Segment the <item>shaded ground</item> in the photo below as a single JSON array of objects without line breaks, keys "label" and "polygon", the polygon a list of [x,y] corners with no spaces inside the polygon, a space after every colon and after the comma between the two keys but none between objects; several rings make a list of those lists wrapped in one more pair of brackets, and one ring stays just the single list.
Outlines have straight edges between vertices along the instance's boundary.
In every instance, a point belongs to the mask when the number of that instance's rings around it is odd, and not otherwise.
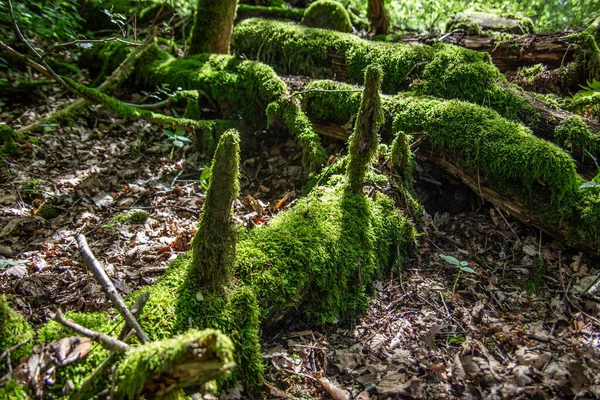
[{"label": "shaded ground", "polygon": [[[489,204],[483,204],[473,193],[426,166],[420,166],[417,176],[420,195],[428,210],[423,241],[401,275],[378,282],[368,311],[353,328],[332,326],[316,331],[298,321],[280,332],[266,332],[263,352],[269,365],[264,397],[333,398],[463,398],[600,397],[600,326],[598,303],[578,296],[597,278],[598,261],[570,250],[511,218]],[[157,279],[175,256],[188,250],[204,199],[204,189],[198,180],[206,160],[190,149],[174,148],[161,128],[139,121],[126,123],[97,110],[75,120],[72,127],[48,127],[48,132],[35,135],[39,143],[23,146],[18,157],[4,159],[4,174],[0,179],[0,258],[18,262],[0,271],[0,289],[34,325],[45,321],[47,311],[55,309],[89,311],[107,307],[102,290],[82,264],[73,235],[84,232],[94,253],[107,269],[118,289],[126,294]],[[270,216],[292,205],[304,180],[300,167],[301,151],[288,139],[255,132],[256,145],[243,153],[241,198],[235,205],[235,217],[245,225],[268,223]],[[45,99],[37,96],[3,106],[0,121],[24,125],[69,100],[49,90]],[[442,253],[467,262],[476,274],[463,273],[456,282],[458,270],[441,258]],[[145,221],[129,221],[114,216],[133,210],[149,213]],[[42,219],[51,204],[59,214],[54,218]],[[235,398],[242,396],[234,390],[224,397]]]}]

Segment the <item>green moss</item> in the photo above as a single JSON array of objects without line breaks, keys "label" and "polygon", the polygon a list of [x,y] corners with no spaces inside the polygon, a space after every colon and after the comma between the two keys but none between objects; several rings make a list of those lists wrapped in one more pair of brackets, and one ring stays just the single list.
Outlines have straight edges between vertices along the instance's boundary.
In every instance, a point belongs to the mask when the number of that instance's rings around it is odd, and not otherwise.
[{"label": "green moss", "polygon": [[[15,311],[11,308],[6,296],[2,295],[0,298],[0,348],[3,351],[12,347],[23,341],[33,338],[34,333],[33,329],[21,314]],[[14,363],[29,352],[32,346],[30,344],[19,347],[11,353],[11,362]],[[0,370],[5,372],[6,361],[0,365]]]},{"label": "green moss", "polygon": [[494,12],[466,11],[455,14],[446,24],[446,31],[451,31],[457,29],[464,29],[468,35],[481,35],[490,32],[507,32],[515,34],[534,33],[534,26],[532,20],[519,13],[507,13],[501,14]]},{"label": "green moss", "polygon": [[580,116],[573,115],[564,119],[556,128],[554,134],[554,138],[557,144],[570,152],[575,151],[582,154],[585,149],[594,155],[600,153],[600,136],[593,134]]},{"label": "green moss", "polygon": [[31,398],[25,387],[14,380],[10,378],[4,385],[3,387],[0,387],[0,400],[25,400]]},{"label": "green moss", "polygon": [[233,276],[235,259],[236,235],[234,223],[232,217],[232,204],[239,194],[239,136],[236,131],[232,130],[223,134],[219,141],[211,167],[212,178],[208,189],[202,217],[198,229],[192,243],[193,254],[192,265],[190,271],[192,279],[204,285],[211,287],[213,291],[219,292],[229,285]]},{"label": "green moss", "polygon": [[331,0],[317,0],[308,7],[302,20],[303,25],[316,28],[330,29],[341,32],[352,32],[352,26],[350,17],[343,5],[338,2]]},{"label": "green moss", "polygon": [[413,173],[416,167],[414,156],[410,149],[410,145],[412,138],[410,135],[406,135],[403,131],[399,131],[393,141],[391,147],[390,155],[389,156],[390,164],[398,176],[405,187],[411,190],[413,186],[412,181]]},{"label": "green moss", "polygon": [[311,171],[315,171],[319,169],[325,161],[326,157],[325,151],[321,143],[320,137],[314,130],[311,122],[305,114],[295,98],[290,97],[271,103],[267,108],[268,126],[272,127],[276,125],[284,125],[294,136],[303,149],[303,157],[302,164]]},{"label": "green moss", "polygon": [[355,126],[354,132],[350,138],[349,151],[348,174],[349,183],[351,190],[355,193],[361,193],[363,188],[365,175],[370,168],[377,151],[379,136],[379,131],[384,120],[381,108],[381,101],[379,93],[383,76],[382,68],[378,65],[374,64],[365,69],[365,86]]},{"label": "green moss", "polygon": [[[227,337],[215,330],[206,330],[202,331],[190,330],[185,334],[174,338],[149,343],[129,350],[124,359],[119,365],[116,372],[117,380],[117,394],[120,398],[137,399],[143,391],[146,381],[150,377],[164,374],[171,375],[171,368],[175,365],[185,363],[186,365],[179,374],[185,376],[189,376],[186,369],[194,369],[194,381],[185,382],[190,385],[203,385],[227,373],[229,369],[233,367],[233,345]],[[167,388],[160,388],[167,393],[174,391],[175,385]],[[198,352],[189,349],[192,344],[197,345]]]},{"label": "green moss", "polygon": [[142,210],[130,210],[130,211],[119,213],[113,216],[112,221],[113,223],[124,224],[144,224],[149,216],[149,212]]},{"label": "green moss", "polygon": [[585,116],[592,117],[600,118],[600,92],[594,91],[590,91],[586,92],[581,92],[577,95],[567,102],[565,108],[571,111],[579,113]]},{"label": "green moss", "polygon": [[[520,89],[508,83],[505,78],[493,64],[489,54],[476,52],[455,46],[440,44],[432,46],[417,46],[394,43],[370,42],[349,34],[305,27],[281,22],[252,19],[239,23],[234,33],[235,50],[237,54],[263,61],[286,73],[331,77],[335,74],[337,79],[346,80],[351,83],[362,83],[365,68],[375,62],[382,66],[384,74],[381,90],[386,93],[410,90],[419,94],[432,95],[448,99],[454,98],[490,106],[505,117],[531,123],[537,121],[537,114],[529,103],[520,96]],[[333,59],[344,59],[345,69],[332,69]]]},{"label": "green moss", "polygon": [[0,126],[0,145],[3,145],[0,149],[0,156],[6,156],[13,155],[17,152],[19,147],[15,139],[21,139],[23,136],[16,131],[11,128],[6,124],[1,123]]},{"label": "green moss", "polygon": [[[132,51],[132,47],[124,43],[113,41],[111,42],[97,44],[88,49],[84,50],[81,55],[78,63],[81,68],[88,68],[95,77],[91,85],[94,87],[103,82],[106,77],[110,76],[113,71],[125,60]],[[64,73],[56,72],[62,75]],[[67,74],[71,73],[69,70]]]}]

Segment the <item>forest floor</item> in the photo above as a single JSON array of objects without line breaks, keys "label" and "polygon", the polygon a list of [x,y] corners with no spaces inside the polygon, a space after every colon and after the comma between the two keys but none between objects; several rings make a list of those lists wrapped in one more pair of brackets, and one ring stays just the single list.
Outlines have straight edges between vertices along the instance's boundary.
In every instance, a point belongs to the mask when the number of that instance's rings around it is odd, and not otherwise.
[{"label": "forest floor", "polygon": [[[484,398],[600,398],[600,305],[579,296],[599,275],[592,258],[572,250],[513,219],[435,169],[420,164],[415,180],[427,212],[420,244],[400,274],[376,282],[369,308],[353,327],[329,326],[315,329],[295,320],[282,331],[264,333],[263,350],[267,368],[264,398]],[[72,127],[48,126],[46,132],[35,135],[36,143],[22,146],[18,156],[2,159],[9,173],[0,178],[0,258],[17,262],[0,270],[0,289],[35,326],[43,323],[57,306],[64,310],[93,311],[109,307],[103,292],[81,261],[74,235],[84,232],[91,248],[123,295],[155,281],[176,256],[188,250],[206,193],[198,179],[207,161],[191,149],[176,148],[160,128],[145,122],[114,119],[99,109],[76,119]],[[300,167],[301,151],[289,138],[256,132],[254,146],[243,150],[240,200],[235,203],[236,221],[247,226],[267,223],[272,216],[294,204],[305,178]],[[0,120],[18,128],[71,101],[62,94],[49,89],[42,96],[36,95],[0,105]],[[457,279],[458,269],[439,257],[444,254],[469,263],[475,274],[464,273]],[[133,210],[148,212],[146,221],[129,221],[118,214]],[[40,217],[50,204],[59,214],[50,220]],[[244,397],[236,387],[222,398]],[[329,144],[330,155],[342,150],[341,144]]]}]

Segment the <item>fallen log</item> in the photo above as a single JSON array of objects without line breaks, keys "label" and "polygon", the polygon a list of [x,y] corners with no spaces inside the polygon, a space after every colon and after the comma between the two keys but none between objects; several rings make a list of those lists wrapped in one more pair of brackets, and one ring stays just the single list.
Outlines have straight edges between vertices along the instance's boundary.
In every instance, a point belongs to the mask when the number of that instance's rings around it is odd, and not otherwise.
[{"label": "fallen log", "polygon": [[[423,141],[416,155],[420,159],[437,165],[470,186],[478,195],[507,211],[525,223],[536,227],[567,244],[583,249],[593,251],[600,249],[600,187],[580,188],[586,181],[577,174],[574,160],[566,151],[546,141],[536,137],[523,125],[505,119],[492,110],[472,104],[453,100],[444,100],[405,94],[384,98],[383,105],[388,133],[403,131],[408,134],[419,133]],[[342,139],[348,135],[347,127],[340,127],[344,122],[349,120],[360,99],[359,95],[348,90],[356,87],[330,81],[313,81],[306,90],[304,105],[308,115],[314,120],[313,125],[318,133],[337,139]]]},{"label": "fallen log", "polygon": [[[364,69],[371,63],[380,63],[384,71],[383,92],[392,95],[404,90],[416,94],[434,96],[447,99],[457,99],[488,106],[506,118],[520,121],[531,127],[538,136],[552,138],[556,127],[572,114],[555,108],[541,97],[527,92],[515,85],[509,83],[504,76],[493,64],[488,54],[439,43],[432,46],[413,45],[367,41],[349,34],[319,30],[282,22],[251,19],[238,24],[234,33],[234,46],[236,54],[267,63],[284,73],[330,78],[351,83],[360,83]],[[600,123],[586,118],[585,123],[593,134],[600,132]]]}]

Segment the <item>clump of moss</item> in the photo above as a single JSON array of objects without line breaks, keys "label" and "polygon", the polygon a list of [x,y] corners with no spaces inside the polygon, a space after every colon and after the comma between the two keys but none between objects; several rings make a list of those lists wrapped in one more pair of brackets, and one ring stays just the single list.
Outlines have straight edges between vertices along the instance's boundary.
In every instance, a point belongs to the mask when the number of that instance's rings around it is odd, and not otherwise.
[{"label": "clump of moss", "polygon": [[410,143],[412,139],[411,135],[406,135],[403,131],[399,131],[394,139],[392,143],[389,157],[390,163],[396,174],[400,177],[400,181],[410,190],[412,189],[412,178],[416,163],[414,159],[414,156],[410,149]]},{"label": "clump of moss", "polygon": [[113,224],[144,224],[149,216],[149,212],[142,210],[130,210],[130,211],[119,213],[113,216],[112,220]]},{"label": "clump of moss", "polygon": [[[520,94],[519,88],[508,83],[506,79],[493,64],[489,54],[476,52],[456,46],[437,44],[433,46],[416,46],[401,44],[366,41],[349,34],[315,29],[274,21],[251,19],[237,25],[234,35],[236,53],[267,62],[285,73],[290,73],[332,77],[354,83],[362,83],[364,71],[369,64],[380,63],[385,76],[382,85],[382,92],[389,93],[410,90],[418,94],[431,95],[448,99],[454,98],[490,106],[505,117],[533,124],[538,118],[536,111]],[[332,69],[332,59],[345,59],[345,69]]]},{"label": "clump of moss", "polygon": [[302,24],[310,27],[317,28],[330,29],[341,32],[352,32],[352,26],[350,17],[343,5],[338,2],[331,0],[317,0],[308,7],[302,19]]},{"label": "clump of moss", "polygon": [[581,92],[572,98],[566,101],[565,108],[570,111],[575,112],[587,117],[591,117],[600,118],[600,92],[596,91],[588,91],[584,92]]},{"label": "clump of moss", "polygon": [[[169,387],[153,388],[160,391],[162,395],[168,394],[181,387],[172,383],[179,381],[187,386],[197,385],[201,386],[223,375],[227,374],[234,365],[233,360],[233,345],[229,339],[218,331],[212,330],[199,331],[195,330],[190,330],[183,335],[169,339],[150,343],[130,349],[121,363],[120,362],[116,372],[118,378],[117,389],[117,395],[122,398],[135,399],[139,398],[149,377],[165,374],[169,376],[174,375]],[[173,366],[185,363],[185,367],[172,371]],[[191,349],[194,345],[197,350]]]},{"label": "clump of moss", "polygon": [[[34,335],[33,329],[21,314],[15,311],[11,308],[6,296],[2,295],[0,298],[0,349],[5,350],[14,346],[25,340],[32,339]],[[31,346],[22,346],[11,353],[11,361],[16,362],[31,349]],[[4,361],[0,366],[0,371],[4,371],[6,364]]]},{"label": "clump of moss", "polygon": [[191,271],[191,278],[210,287],[215,291],[223,291],[224,287],[229,285],[233,275],[235,259],[236,237],[235,228],[232,216],[232,203],[237,198],[239,191],[239,136],[236,131],[230,130],[222,135],[216,150],[211,169],[212,178],[208,189],[202,217],[198,229],[192,243],[193,255]]},{"label": "clump of moss", "polygon": [[21,139],[22,135],[8,126],[7,124],[0,124],[0,145],[3,145],[0,149],[0,156],[6,156],[13,155],[17,153],[19,147],[15,139]]},{"label": "clump of moss", "polygon": [[530,78],[530,79],[534,78],[538,75],[546,71],[546,67],[545,65],[540,63],[529,67],[524,67],[520,69],[518,71],[520,75],[526,78]]},{"label": "clump of moss", "polygon": [[0,387],[0,399],[4,399],[8,400],[13,399],[26,399],[30,398],[28,393],[25,387],[17,382],[13,379],[9,379],[4,385],[3,387]]},{"label": "clump of moss", "polygon": [[593,154],[596,154],[600,152],[600,136],[595,135],[591,132],[586,124],[580,116],[573,115],[566,118],[555,128],[554,137],[557,144],[571,152],[576,151],[583,154],[583,151],[586,150]]},{"label": "clump of moss", "polygon": [[381,101],[379,93],[383,76],[383,71],[379,65],[370,65],[365,72],[365,83],[361,105],[359,110],[353,135],[349,139],[349,148],[348,179],[351,190],[355,193],[360,193],[364,184],[364,179],[367,171],[369,170],[377,150],[379,138],[379,131],[384,120],[381,108]]},{"label": "clump of moss", "polygon": [[505,13],[503,14],[496,12],[464,11],[456,14],[446,23],[446,31],[451,31],[457,29],[464,29],[470,35],[479,35],[490,32],[506,32],[514,34],[534,33],[534,26],[532,20],[519,13]]}]

